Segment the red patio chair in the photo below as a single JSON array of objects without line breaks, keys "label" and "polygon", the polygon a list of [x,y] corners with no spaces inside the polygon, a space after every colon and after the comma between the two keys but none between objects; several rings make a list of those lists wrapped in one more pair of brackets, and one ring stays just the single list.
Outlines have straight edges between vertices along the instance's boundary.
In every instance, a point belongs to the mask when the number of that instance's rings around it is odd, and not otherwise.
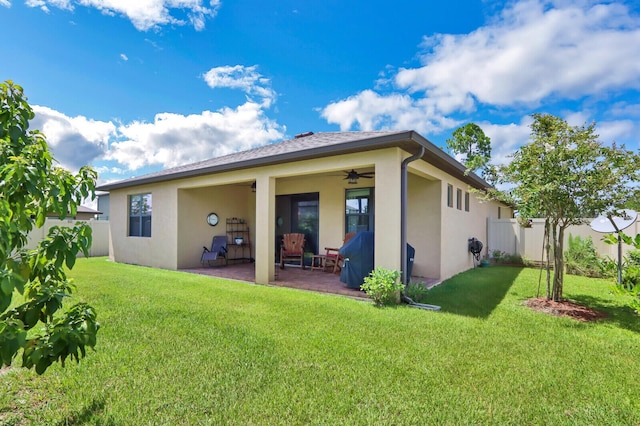
[{"label": "red patio chair", "polygon": [[[344,259],[339,253],[340,248],[335,248],[325,247],[326,252],[324,266],[326,272],[329,268],[334,273],[340,272],[344,263]],[[357,233],[351,232],[345,235],[343,242],[343,246]]]},{"label": "red patio chair", "polygon": [[291,233],[287,234],[284,234],[280,253],[280,268],[284,269],[285,260],[288,262],[293,261],[299,261],[302,269],[305,269],[304,260],[304,248],[305,238],[304,234],[298,233]]}]

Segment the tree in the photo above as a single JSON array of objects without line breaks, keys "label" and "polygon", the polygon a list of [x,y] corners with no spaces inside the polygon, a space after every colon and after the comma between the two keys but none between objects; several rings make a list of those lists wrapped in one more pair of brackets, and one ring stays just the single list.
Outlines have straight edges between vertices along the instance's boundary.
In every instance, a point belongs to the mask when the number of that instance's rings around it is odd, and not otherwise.
[{"label": "tree", "polygon": [[464,155],[461,161],[465,166],[467,175],[470,171],[474,172],[479,169],[483,169],[488,163],[491,157],[491,143],[490,138],[486,136],[481,128],[472,122],[458,128],[452,133],[452,138],[446,140],[447,147],[450,153]]},{"label": "tree", "polygon": [[[34,113],[23,94],[23,89],[9,80],[0,84],[0,359],[3,365],[10,365],[22,348],[22,367],[34,368],[41,375],[52,363],[60,361],[63,366],[68,356],[77,361],[86,355],[86,347],[95,347],[98,327],[95,309],[85,303],[77,303],[65,312],[61,311],[63,299],[69,297],[74,287],[72,281],[66,277],[65,266],[70,269],[74,266],[77,254],[82,252],[87,256],[91,241],[91,228],[85,224],[78,223],[73,227],[52,227],[47,237],[34,249],[26,249],[28,233],[35,227],[43,227],[47,214],[55,214],[61,218],[75,214],[82,199],[94,196],[96,173],[85,166],[75,175],[56,165],[43,134],[36,130],[29,130],[29,120],[33,119]],[[23,304],[11,303],[17,292],[23,296]],[[39,322],[43,329],[29,333]]]},{"label": "tree", "polygon": [[567,227],[584,223],[586,218],[621,209],[637,189],[640,164],[640,156],[614,144],[606,146],[599,142],[595,130],[595,123],[582,126],[570,126],[563,120],[550,114],[534,114],[529,143],[516,151],[510,164],[497,168],[498,182],[514,186],[509,192],[521,218],[542,217],[546,218],[547,242],[547,255],[549,260],[549,251],[553,251],[553,285],[550,285],[551,265],[547,262],[547,297],[559,302],[563,296],[564,261],[564,232]]}]

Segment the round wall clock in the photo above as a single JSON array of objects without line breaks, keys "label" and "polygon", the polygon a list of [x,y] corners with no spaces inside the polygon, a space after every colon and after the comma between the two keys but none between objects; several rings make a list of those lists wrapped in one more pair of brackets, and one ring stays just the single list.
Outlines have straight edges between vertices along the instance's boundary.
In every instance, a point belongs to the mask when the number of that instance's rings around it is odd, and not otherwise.
[{"label": "round wall clock", "polygon": [[218,224],[219,220],[218,215],[215,213],[210,213],[207,217],[207,223],[211,226],[215,226]]}]

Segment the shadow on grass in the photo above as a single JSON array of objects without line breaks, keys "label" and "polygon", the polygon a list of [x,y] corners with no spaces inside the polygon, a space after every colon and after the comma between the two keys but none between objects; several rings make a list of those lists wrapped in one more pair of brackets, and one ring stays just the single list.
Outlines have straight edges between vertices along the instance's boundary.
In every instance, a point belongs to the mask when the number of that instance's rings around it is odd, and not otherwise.
[{"label": "shadow on grass", "polygon": [[[94,399],[91,404],[80,409],[70,414],[65,418],[58,423],[59,426],[80,425],[88,424],[91,420],[103,410],[105,403],[103,399]],[[113,422],[103,422],[99,424],[110,425],[114,425]]]},{"label": "shadow on grass", "polygon": [[610,323],[620,328],[623,328],[640,334],[640,321],[635,313],[629,307],[613,305],[605,299],[581,294],[573,294],[568,298],[581,305],[604,312],[609,316],[609,317],[601,322]]},{"label": "shadow on grass", "polygon": [[447,280],[442,284],[430,290],[427,297],[427,303],[440,306],[442,311],[477,318],[487,318],[500,303],[503,299],[521,271],[522,267],[513,267],[505,266],[503,267],[475,268],[457,275]]}]

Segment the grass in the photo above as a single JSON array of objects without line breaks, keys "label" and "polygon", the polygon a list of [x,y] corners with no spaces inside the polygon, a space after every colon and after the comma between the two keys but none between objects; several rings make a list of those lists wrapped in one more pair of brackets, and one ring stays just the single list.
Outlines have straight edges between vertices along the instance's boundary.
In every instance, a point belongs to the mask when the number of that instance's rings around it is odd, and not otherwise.
[{"label": "grass", "polygon": [[79,287],[75,298],[88,301],[97,308],[102,325],[97,350],[77,365],[53,366],[43,376],[18,368],[0,376],[0,424],[94,424],[98,425],[149,424],[569,424],[640,425],[640,364],[637,360],[640,351],[638,318],[623,306],[622,300],[610,295],[606,281],[567,276],[565,295],[608,312],[610,319],[588,324],[533,312],[521,303],[536,294],[538,271],[508,267],[480,268],[458,275],[430,292],[428,303],[442,306],[440,313],[405,307],[378,309],[370,303],[342,297],[221,280],[189,274],[111,263],[102,258],[80,259],[72,273]]}]

